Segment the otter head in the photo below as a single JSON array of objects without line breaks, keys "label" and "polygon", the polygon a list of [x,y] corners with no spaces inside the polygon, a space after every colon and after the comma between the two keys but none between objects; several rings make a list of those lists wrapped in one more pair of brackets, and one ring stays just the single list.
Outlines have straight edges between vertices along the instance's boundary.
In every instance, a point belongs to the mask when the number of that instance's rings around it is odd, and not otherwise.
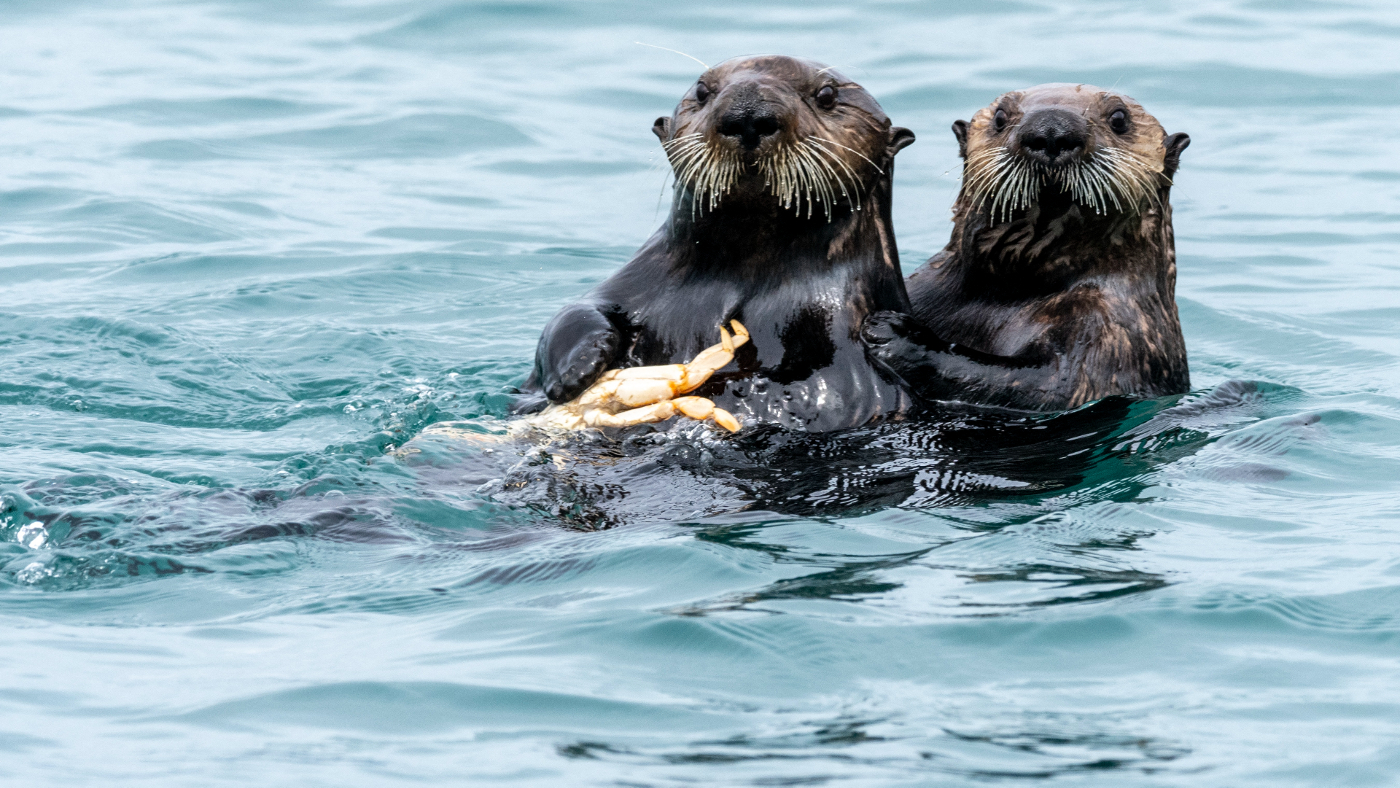
[{"label": "otter head", "polygon": [[798,216],[829,221],[841,210],[859,210],[875,184],[888,175],[894,154],[915,140],[911,131],[893,126],[876,101],[859,85],[836,72],[811,61],[782,56],[735,58],[708,69],[685,95],[671,117],[658,118],[653,127],[671,163],[677,183],[677,207],[688,201],[691,214],[713,213],[733,205],[749,212],[762,205],[794,211]]},{"label": "otter head", "polygon": [[1125,95],[1082,84],[1048,84],[1004,94],[974,115],[971,122],[957,121],[952,126],[965,162],[960,208],[988,212],[991,222],[1006,222],[1032,207],[1046,208],[1054,205],[1103,218],[1142,214],[1162,207],[1181,153],[1191,141],[1186,134],[1167,135],[1160,124],[1141,105]]}]

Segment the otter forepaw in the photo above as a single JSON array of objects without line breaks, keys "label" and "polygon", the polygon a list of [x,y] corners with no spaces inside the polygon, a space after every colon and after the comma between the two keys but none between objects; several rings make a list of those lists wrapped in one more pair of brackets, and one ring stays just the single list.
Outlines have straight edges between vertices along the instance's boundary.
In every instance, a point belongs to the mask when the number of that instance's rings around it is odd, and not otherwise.
[{"label": "otter forepaw", "polygon": [[910,315],[887,311],[869,314],[861,328],[861,339],[868,357],[876,367],[902,381],[908,381],[910,375],[927,363],[930,353],[945,349],[948,345],[940,339]]},{"label": "otter forepaw", "polygon": [[878,311],[867,316],[861,327],[861,341],[868,347],[876,347],[888,345],[909,336],[913,318],[906,314],[889,311]]}]

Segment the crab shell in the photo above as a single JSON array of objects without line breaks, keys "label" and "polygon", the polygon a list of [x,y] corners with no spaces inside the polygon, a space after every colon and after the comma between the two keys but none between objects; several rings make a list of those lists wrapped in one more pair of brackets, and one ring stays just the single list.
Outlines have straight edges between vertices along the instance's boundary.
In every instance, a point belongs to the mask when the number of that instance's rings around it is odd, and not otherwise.
[{"label": "crab shell", "polygon": [[717,371],[732,361],[735,349],[749,341],[749,331],[736,320],[730,320],[733,336],[721,326],[721,342],[702,351],[688,363],[612,370],[605,372],[598,381],[572,401],[548,407],[531,421],[533,426],[549,429],[571,430],[587,427],[622,427],[661,422],[680,414],[696,420],[710,420],[731,432],[737,432],[741,426],[734,416],[704,397],[680,396],[700,387]]}]

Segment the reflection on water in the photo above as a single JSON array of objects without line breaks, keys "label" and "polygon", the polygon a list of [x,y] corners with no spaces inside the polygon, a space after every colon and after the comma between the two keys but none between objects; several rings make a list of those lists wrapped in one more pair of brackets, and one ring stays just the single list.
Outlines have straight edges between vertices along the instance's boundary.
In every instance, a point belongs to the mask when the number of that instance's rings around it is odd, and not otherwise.
[{"label": "reflection on water", "polygon": [[[6,636],[0,652],[0,773],[8,785],[111,781],[293,784],[514,783],[537,785],[802,784],[1389,785],[1400,768],[1395,656],[1400,459],[1400,344],[1395,335],[1400,178],[1393,155],[1400,20],[1385,3],[1122,3],[485,4],[431,0],[121,3],[4,3],[0,106],[0,587]],[[729,438],[695,426],[519,443],[462,440],[447,429],[497,435],[546,319],[620,266],[656,227],[667,196],[652,126],[698,74],[694,61],[634,41],[683,50],[709,62],[765,50],[815,57],[854,75],[919,142],[900,154],[893,215],[908,268],[945,244],[959,167],[949,125],[1007,89],[1062,79],[1119,87],[1192,140],[1174,189],[1180,303],[1196,391],[1160,401],[1107,400],[1070,413],[1037,417],[947,406],[914,420],[819,437],[759,428]]]},{"label": "reflection on water", "polygon": [[[808,434],[761,424],[728,439],[699,424],[680,423],[559,436],[531,435],[517,441],[508,440],[494,421],[438,423],[397,452],[422,478],[444,485],[471,488],[497,501],[533,509],[582,529],[602,529],[630,522],[699,518],[746,510],[808,517],[857,515],[892,508],[960,507],[993,502],[1033,505],[1073,492],[1077,500],[1134,501],[1151,482],[1153,470],[1190,456],[1238,422],[1254,420],[1263,402],[1258,383],[1234,381],[1182,400],[1138,401],[1114,396],[1069,413],[1035,415],[949,403],[911,420],[887,422],[838,433]],[[1250,466],[1246,473],[1269,476],[1268,466]]]}]

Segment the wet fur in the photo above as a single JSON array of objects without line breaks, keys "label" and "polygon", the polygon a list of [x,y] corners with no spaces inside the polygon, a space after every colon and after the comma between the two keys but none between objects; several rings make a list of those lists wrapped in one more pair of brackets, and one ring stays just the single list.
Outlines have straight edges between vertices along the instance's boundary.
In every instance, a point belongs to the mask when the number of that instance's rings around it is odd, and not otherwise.
[{"label": "wet fur", "polygon": [[[753,152],[742,177],[732,180],[695,174],[669,145],[679,176],[669,219],[624,268],[554,318],[545,329],[537,351],[535,370],[525,387],[556,403],[572,399],[608,368],[685,362],[717,339],[719,326],[735,318],[749,328],[752,340],[736,354],[737,370],[720,371],[697,393],[742,419],[816,431],[853,427],[908,409],[912,399],[868,361],[858,334],[867,315],[882,310],[909,311],[890,219],[890,190],[893,156],[914,138],[907,130],[894,128],[871,97],[857,85],[818,64],[779,56],[730,60],[702,74],[714,97],[701,103],[693,87],[670,118],[659,118],[654,129],[664,145],[696,133],[721,150],[733,141],[718,135],[719,111],[747,102],[776,107],[784,129]],[[845,192],[837,187],[787,193],[764,174],[763,157],[814,136],[831,141],[850,173]],[[830,109],[819,108],[811,97],[828,83],[837,88],[840,101]]]},{"label": "wet fur", "polygon": [[[1156,168],[1150,190],[1118,210],[1106,199],[1093,206],[1049,184],[1029,206],[1008,213],[997,210],[996,202],[966,185],[975,179],[965,173],[964,188],[954,208],[954,228],[948,246],[907,279],[912,308],[908,315],[880,314],[868,321],[864,334],[872,355],[927,400],[957,400],[1035,410],[1068,409],[1115,394],[1151,397],[1182,393],[1189,389],[1187,358],[1174,298],[1176,270],[1169,190],[1187,135],[1166,135],[1156,120],[1130,98],[1087,86],[1057,85],[1006,94],[966,123],[954,124],[963,157],[971,163],[988,146],[1005,144],[992,123],[997,108],[1009,112],[1008,128],[1014,128],[1025,108],[1071,106],[1089,121],[1094,146],[1122,147]],[[1117,107],[1129,111],[1132,124],[1127,135],[1114,134],[1103,121]]]}]

